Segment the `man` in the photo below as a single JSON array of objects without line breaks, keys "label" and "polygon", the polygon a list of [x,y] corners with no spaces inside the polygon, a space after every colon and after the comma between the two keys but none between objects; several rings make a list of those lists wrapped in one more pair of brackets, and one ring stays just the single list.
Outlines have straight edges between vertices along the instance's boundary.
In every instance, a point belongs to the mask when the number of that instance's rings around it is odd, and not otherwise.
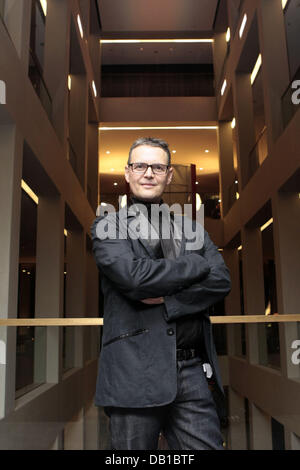
[{"label": "man", "polygon": [[[180,241],[174,237],[174,220],[170,221],[172,238],[168,239],[163,238],[160,223],[158,238],[135,237],[129,228],[125,236],[122,227],[134,223],[137,217],[139,204],[144,204],[151,224],[151,210],[155,204],[162,203],[162,195],[173,176],[168,145],[162,140],[151,138],[140,138],[131,146],[125,173],[132,195],[125,218],[121,211],[117,214],[97,217],[92,227],[93,250],[101,275],[101,283],[104,299],[104,324],[102,350],[100,355],[95,404],[103,407],[110,418],[111,444],[113,449],[142,450],[157,450],[160,431],[165,437],[171,450],[223,449],[219,418],[222,414],[224,398],[207,308],[222,299],[230,290],[230,277],[222,257],[204,229],[204,244],[196,250],[189,250],[184,235]],[[213,394],[208,383],[211,366],[215,388]],[[107,224],[108,236],[104,236],[100,229],[103,223]]]}]

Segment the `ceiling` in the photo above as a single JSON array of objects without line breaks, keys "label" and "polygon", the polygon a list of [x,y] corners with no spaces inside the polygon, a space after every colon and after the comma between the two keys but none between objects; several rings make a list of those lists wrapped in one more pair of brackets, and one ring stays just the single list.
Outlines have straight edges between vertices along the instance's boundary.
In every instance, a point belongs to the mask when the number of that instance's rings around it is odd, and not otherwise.
[{"label": "ceiling", "polygon": [[102,65],[107,65],[148,64],[212,64],[213,60],[212,47],[212,43],[173,43],[145,43],[121,44],[117,43],[113,44],[102,44],[101,50],[102,52]]},{"label": "ceiling", "polygon": [[[139,39],[144,38],[152,39],[173,38],[203,38],[208,39],[213,37],[213,27],[219,0],[98,0],[102,29],[102,38],[118,38],[122,39],[131,38]],[[166,140],[169,144],[171,150],[176,150],[176,154],[172,154],[172,163],[187,165],[196,164],[199,183],[205,180],[209,187],[213,186],[212,190],[218,190],[218,153],[217,134],[216,130],[192,130],[186,131],[164,130],[141,131],[99,131],[99,143],[100,171],[102,178],[101,191],[105,192],[116,191],[117,187],[113,187],[113,183],[123,181],[124,167],[126,163],[130,146],[138,137],[151,135]],[[145,43],[123,44],[102,44],[102,65],[149,64],[212,64],[212,43]],[[157,125],[180,125],[177,123],[157,123],[139,122],[138,126]],[[122,126],[129,126],[135,124],[122,122]],[[199,123],[193,122],[194,127]],[[209,149],[209,153],[204,152]]]},{"label": "ceiling", "polygon": [[153,32],[166,31],[180,32],[185,31],[212,31],[218,0],[133,0],[98,0],[98,3],[103,32],[132,32],[149,31]]}]

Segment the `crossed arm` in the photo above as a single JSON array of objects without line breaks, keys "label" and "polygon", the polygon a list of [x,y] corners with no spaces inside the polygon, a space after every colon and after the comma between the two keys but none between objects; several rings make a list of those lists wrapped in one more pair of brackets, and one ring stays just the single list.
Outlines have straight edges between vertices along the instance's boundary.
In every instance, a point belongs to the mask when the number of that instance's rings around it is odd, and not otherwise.
[{"label": "crossed arm", "polygon": [[225,265],[222,257],[206,232],[204,244],[203,255],[193,253],[173,259],[165,259],[137,258],[132,250],[131,243],[126,239],[112,239],[108,238],[101,240],[97,237],[96,228],[98,222],[101,218],[97,217],[91,228],[93,244],[93,250],[97,266],[115,285],[118,290],[132,300],[138,300],[150,304],[165,302],[165,317],[168,322],[180,316],[192,313],[196,313],[215,303],[226,295],[230,290],[230,279],[228,270]]}]

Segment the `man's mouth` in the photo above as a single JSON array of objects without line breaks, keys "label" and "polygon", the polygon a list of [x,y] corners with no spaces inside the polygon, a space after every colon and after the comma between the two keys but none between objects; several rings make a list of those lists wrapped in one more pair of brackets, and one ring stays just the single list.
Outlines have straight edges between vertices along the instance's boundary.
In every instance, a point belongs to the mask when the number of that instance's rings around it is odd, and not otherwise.
[{"label": "man's mouth", "polygon": [[142,184],[142,186],[150,187],[154,187],[156,185],[149,183],[144,183],[146,184]]}]

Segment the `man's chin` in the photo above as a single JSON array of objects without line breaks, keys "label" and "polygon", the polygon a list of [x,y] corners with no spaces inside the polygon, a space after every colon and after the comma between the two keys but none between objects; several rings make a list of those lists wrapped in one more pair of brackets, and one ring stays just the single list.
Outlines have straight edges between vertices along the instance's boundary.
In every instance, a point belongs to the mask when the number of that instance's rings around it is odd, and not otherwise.
[{"label": "man's chin", "polygon": [[148,202],[154,202],[158,201],[158,203],[161,199],[161,195],[154,194],[149,191],[149,192],[145,194],[146,193],[135,195],[134,196],[143,201]]}]

